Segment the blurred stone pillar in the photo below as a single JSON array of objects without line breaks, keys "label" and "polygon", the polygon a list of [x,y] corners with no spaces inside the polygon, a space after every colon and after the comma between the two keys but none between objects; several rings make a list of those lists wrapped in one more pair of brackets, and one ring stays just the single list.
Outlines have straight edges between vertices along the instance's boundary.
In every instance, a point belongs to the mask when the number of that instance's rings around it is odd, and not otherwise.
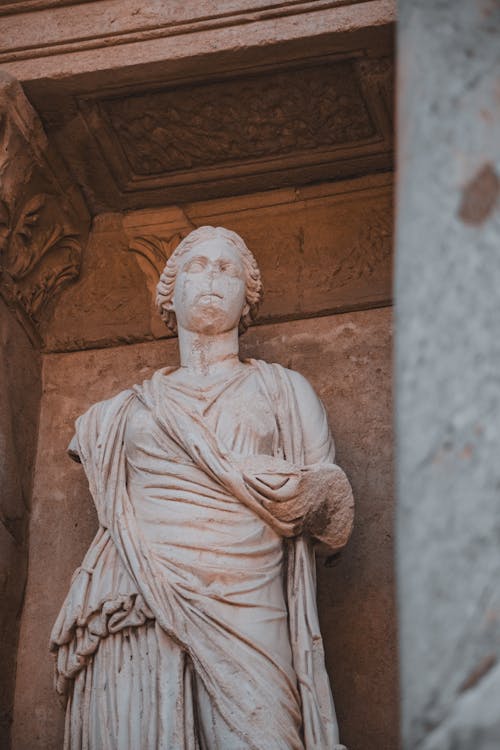
[{"label": "blurred stone pillar", "polygon": [[500,4],[492,0],[400,0],[398,33],[399,165],[397,208],[397,264],[396,268],[397,360],[398,537],[397,548],[404,750],[497,750],[500,746],[500,46]]}]

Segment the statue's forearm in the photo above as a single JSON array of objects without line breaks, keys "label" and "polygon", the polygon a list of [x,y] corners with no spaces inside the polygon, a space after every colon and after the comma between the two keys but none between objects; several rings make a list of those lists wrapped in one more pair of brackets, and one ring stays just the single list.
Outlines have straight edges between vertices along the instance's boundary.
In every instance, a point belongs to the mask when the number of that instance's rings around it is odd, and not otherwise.
[{"label": "statue's forearm", "polygon": [[352,531],[354,518],[354,501],[351,486],[343,470],[335,464],[322,464],[312,468],[306,474],[308,485],[307,495],[310,499],[309,509],[304,519],[303,531],[324,543],[333,550],[341,549],[347,542]]},{"label": "statue's forearm", "polygon": [[[294,527],[296,534],[305,533],[325,543],[332,549],[339,549],[345,545],[352,531],[354,512],[354,504],[352,492],[348,479],[340,467],[332,463],[322,463],[304,467],[295,467],[279,460],[259,458],[255,457],[247,466],[253,470],[251,475],[246,474],[246,479],[259,495],[261,504],[273,517]],[[263,471],[265,464],[269,463],[267,471]]]}]

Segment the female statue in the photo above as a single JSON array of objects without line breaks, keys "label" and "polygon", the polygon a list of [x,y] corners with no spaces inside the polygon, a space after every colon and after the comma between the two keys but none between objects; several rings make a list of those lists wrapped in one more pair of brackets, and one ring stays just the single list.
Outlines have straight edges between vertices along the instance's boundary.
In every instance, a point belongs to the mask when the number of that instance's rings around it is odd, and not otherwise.
[{"label": "female statue", "polygon": [[67,697],[65,740],[66,750],[324,750],[340,746],[316,611],[313,539],[320,539],[334,549],[344,546],[351,531],[353,510],[351,488],[342,470],[334,464],[334,450],[324,408],[307,381],[297,373],[258,360],[240,361],[237,338],[254,318],[263,291],[256,261],[239,235],[222,228],[200,227],[183,240],[169,259],[158,285],[157,307],[167,325],[178,332],[181,366],[157,371],[151,379],[89,409],[77,422],[69,453],[83,464],[98,513],[99,530],[76,574],[52,633],[52,649],[57,655],[57,690]]}]

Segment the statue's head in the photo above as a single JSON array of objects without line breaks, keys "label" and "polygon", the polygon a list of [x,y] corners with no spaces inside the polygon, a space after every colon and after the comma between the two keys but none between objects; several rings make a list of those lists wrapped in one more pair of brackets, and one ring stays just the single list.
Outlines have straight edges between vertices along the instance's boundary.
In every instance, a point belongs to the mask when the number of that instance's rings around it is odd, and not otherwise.
[{"label": "statue's head", "polygon": [[156,304],[162,318],[173,332],[177,332],[178,325],[192,331],[215,334],[238,328],[241,335],[255,318],[262,296],[262,285],[260,272],[254,257],[241,237],[234,232],[221,227],[201,226],[184,238],[169,258],[161,275],[157,288]]}]

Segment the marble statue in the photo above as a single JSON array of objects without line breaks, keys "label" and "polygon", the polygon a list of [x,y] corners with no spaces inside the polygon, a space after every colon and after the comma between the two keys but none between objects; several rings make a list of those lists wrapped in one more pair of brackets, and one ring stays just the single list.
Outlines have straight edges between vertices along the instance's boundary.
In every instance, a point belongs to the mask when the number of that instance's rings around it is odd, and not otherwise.
[{"label": "marble statue", "polygon": [[76,573],[52,633],[51,646],[56,656],[56,687],[66,698],[65,749],[70,750],[322,750],[341,747],[318,623],[315,597],[314,544],[317,539],[337,551],[347,542],[353,523],[353,500],[349,481],[334,461],[334,447],[323,406],[305,377],[278,365],[238,358],[238,337],[255,317],[263,289],[255,259],[237,233],[222,228],[202,227],[188,234],[169,259],[158,283],[157,306],[166,324],[178,333],[181,367],[165,367],[145,382],[91,407],[76,423],[76,433],[69,447],[70,455],[82,463],[98,513],[99,530]]}]

